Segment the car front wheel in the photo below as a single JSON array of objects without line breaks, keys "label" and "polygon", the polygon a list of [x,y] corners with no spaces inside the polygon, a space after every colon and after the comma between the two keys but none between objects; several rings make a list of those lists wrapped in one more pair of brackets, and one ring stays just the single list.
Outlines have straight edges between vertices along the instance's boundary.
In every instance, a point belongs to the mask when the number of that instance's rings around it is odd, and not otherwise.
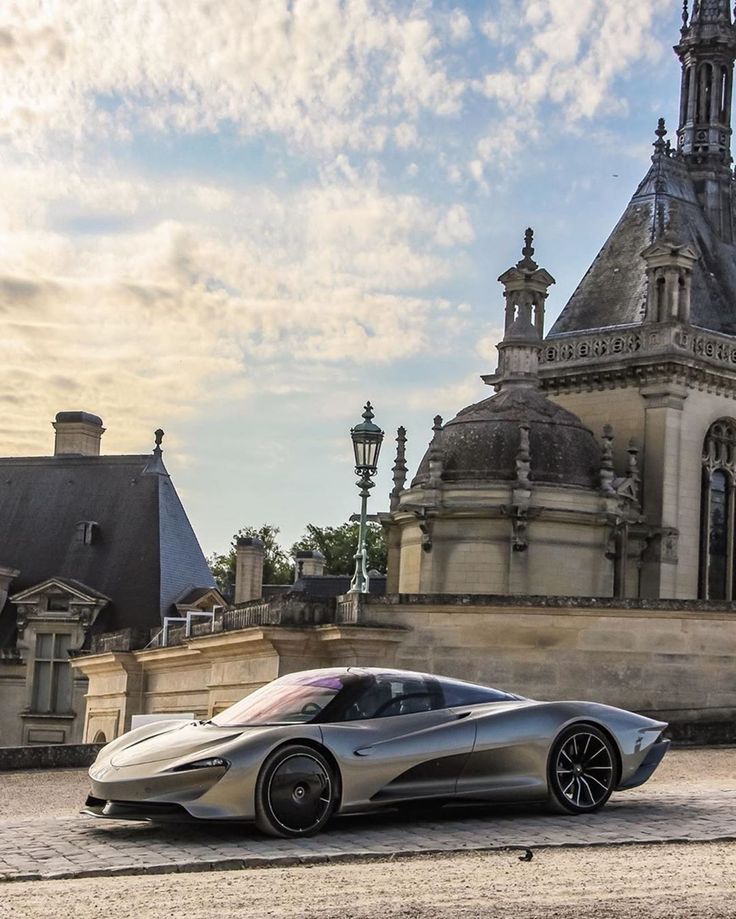
[{"label": "car front wheel", "polygon": [[255,794],[256,824],[260,830],[268,835],[282,837],[304,837],[313,835],[321,830],[334,812],[339,797],[338,780],[334,770],[325,756],[313,747],[297,744],[291,744],[274,751],[264,764],[257,780]]},{"label": "car front wheel", "polygon": [[617,776],[617,761],[611,741],[603,732],[591,725],[574,725],[564,731],[555,742],[551,753],[549,781],[553,808],[558,811],[575,814],[597,811],[605,805],[614,790]]}]

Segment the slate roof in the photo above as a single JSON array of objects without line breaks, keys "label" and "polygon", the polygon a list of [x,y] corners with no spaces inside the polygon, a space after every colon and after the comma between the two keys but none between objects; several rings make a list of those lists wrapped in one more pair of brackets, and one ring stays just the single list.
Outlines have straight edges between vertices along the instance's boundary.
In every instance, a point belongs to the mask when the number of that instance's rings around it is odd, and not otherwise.
[{"label": "slate roof", "polygon": [[[96,622],[96,631],[155,627],[181,595],[197,588],[211,588],[216,585],[180,500],[159,455],[122,456],[63,456],[0,459],[0,564],[19,569],[21,574],[11,583],[10,596],[54,576],[82,583],[112,599]],[[8,601],[0,614],[0,647],[13,643],[15,631],[15,609]],[[100,527],[92,544],[86,546],[80,538],[78,523],[91,520]]]},{"label": "slate roof", "polygon": [[614,326],[637,324],[643,320],[647,292],[645,266],[641,253],[653,240],[653,231],[663,226],[669,236],[681,244],[692,244],[700,258],[694,269],[690,323],[701,328],[736,336],[736,245],[722,242],[713,230],[698,201],[687,167],[675,157],[656,156],[647,175],[637,190],[619,222],[549,333],[549,337]]}]

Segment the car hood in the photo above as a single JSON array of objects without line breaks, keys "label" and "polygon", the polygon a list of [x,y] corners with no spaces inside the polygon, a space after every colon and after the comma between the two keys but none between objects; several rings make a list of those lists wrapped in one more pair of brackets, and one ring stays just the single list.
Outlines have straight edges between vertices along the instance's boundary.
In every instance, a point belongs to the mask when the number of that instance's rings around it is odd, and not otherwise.
[{"label": "car hood", "polygon": [[237,738],[247,732],[255,730],[241,727],[221,727],[208,723],[187,723],[139,740],[132,736],[130,744],[120,747],[113,752],[110,758],[111,765],[116,768],[175,760],[198,754]]}]

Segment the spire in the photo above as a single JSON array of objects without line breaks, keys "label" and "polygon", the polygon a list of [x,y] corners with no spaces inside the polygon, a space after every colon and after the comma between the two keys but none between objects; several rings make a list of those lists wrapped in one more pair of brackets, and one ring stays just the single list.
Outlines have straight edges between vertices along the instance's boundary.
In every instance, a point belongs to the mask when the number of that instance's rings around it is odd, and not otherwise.
[{"label": "spire", "polygon": [[392,512],[397,509],[399,505],[400,494],[405,487],[406,483],[408,469],[406,462],[406,445],[407,441],[406,430],[403,426],[398,428],[396,440],[397,448],[395,462],[392,470],[394,486],[390,496],[390,508]]},{"label": "spire", "polygon": [[[692,25],[725,22],[731,23],[731,13],[729,0],[694,0],[692,16],[690,23]],[[687,3],[685,1],[684,18],[686,24]]]},{"label": "spire", "polygon": [[682,79],[680,125],[678,131],[679,152],[699,164],[731,164],[731,112],[734,64],[736,57],[736,29],[733,23],[730,0],[695,0],[690,15],[686,1],[683,8],[683,25],[680,42],[674,49],[682,64]]},{"label": "spire", "polygon": [[526,232],[522,258],[517,264],[499,277],[499,281],[504,287],[504,294],[506,302],[504,340],[497,346],[500,354],[497,374],[483,377],[484,381],[500,390],[510,385],[538,386],[538,364],[544,330],[544,311],[549,288],[556,280],[532,258],[535,252],[533,231],[530,227]]}]

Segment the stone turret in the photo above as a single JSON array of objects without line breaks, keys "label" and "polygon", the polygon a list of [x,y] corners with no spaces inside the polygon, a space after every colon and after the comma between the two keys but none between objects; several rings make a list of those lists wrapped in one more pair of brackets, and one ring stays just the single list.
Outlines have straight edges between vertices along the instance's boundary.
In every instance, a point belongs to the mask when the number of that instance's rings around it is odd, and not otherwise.
[{"label": "stone turret", "polygon": [[678,150],[688,164],[702,205],[720,237],[727,242],[733,241],[734,221],[731,182],[732,93],[736,52],[736,28],[733,23],[729,0],[695,0],[691,15],[686,1],[683,10],[683,25],[680,41],[675,49],[682,65],[682,77]]}]

